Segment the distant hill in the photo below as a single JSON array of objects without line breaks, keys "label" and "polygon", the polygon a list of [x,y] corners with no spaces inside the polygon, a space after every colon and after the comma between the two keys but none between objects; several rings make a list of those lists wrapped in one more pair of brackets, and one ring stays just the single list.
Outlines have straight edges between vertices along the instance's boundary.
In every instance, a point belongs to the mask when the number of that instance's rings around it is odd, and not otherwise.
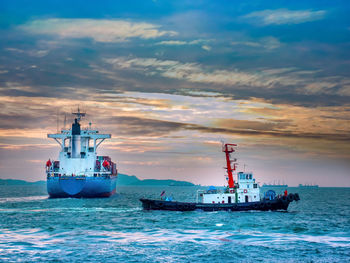
[{"label": "distant hill", "polygon": [[[117,185],[124,186],[140,185],[147,186],[156,186],[160,185],[165,186],[163,185],[170,186],[194,186],[194,184],[186,181],[166,180],[149,179],[141,180],[137,178],[137,177],[133,175],[131,176],[123,174],[118,174],[118,176]],[[45,184],[46,182],[47,181],[42,181],[30,182],[22,180],[6,179],[0,179],[0,185],[30,185]]]},{"label": "distant hill", "polygon": [[167,180],[149,179],[140,180],[135,175],[131,176],[123,174],[118,174],[118,178],[117,185],[124,186],[131,185],[156,186],[160,185],[165,186],[163,185],[170,186],[195,186],[194,184],[186,181],[180,181],[168,179]]},{"label": "distant hill", "polygon": [[47,182],[43,181],[30,182],[22,180],[6,179],[0,179],[0,185],[31,185],[44,184]]}]

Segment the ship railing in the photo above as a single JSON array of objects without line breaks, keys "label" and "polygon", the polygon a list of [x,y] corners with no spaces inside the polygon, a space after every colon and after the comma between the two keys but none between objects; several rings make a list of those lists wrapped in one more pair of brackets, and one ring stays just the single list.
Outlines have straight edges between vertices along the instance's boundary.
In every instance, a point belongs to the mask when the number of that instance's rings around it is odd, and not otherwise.
[{"label": "ship railing", "polygon": [[58,177],[59,175],[59,173],[58,172],[48,171],[47,174],[47,178],[54,177]]},{"label": "ship railing", "polygon": [[62,174],[58,172],[48,171],[47,174],[48,179],[50,177],[107,177],[112,175],[112,173],[110,172],[103,172],[105,171],[90,173],[92,172],[88,172],[83,174]]},{"label": "ship railing", "polygon": [[94,173],[99,172],[108,173],[112,173],[112,170],[111,169],[101,168],[102,169],[95,168],[94,171]]},{"label": "ship railing", "polygon": [[[98,171],[90,172],[91,171],[83,173],[76,174],[72,173],[75,175],[86,175],[93,176],[95,174],[107,174],[111,175],[113,173],[110,171]],[[60,174],[59,169],[49,169],[51,170],[46,170],[46,173],[49,174]]]},{"label": "ship railing", "polygon": [[95,177],[99,176],[112,175],[112,172],[110,171],[104,171],[96,172],[96,171],[92,173],[91,172],[87,173],[89,176],[93,176]]},{"label": "ship railing", "polygon": [[46,167],[46,172],[59,172],[59,165],[58,167],[56,166],[55,168],[54,164],[50,165],[52,166]]},{"label": "ship railing", "polygon": [[59,169],[51,167],[47,167],[46,170],[47,173],[58,172]]}]

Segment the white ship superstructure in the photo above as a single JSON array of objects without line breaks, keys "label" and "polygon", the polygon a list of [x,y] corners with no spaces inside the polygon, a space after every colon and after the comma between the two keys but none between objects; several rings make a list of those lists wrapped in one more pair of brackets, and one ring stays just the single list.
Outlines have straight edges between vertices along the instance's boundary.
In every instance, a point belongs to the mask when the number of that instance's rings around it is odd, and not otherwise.
[{"label": "white ship superstructure", "polygon": [[[110,190],[105,180],[104,186],[101,185],[101,182],[98,182],[98,178],[111,179],[116,179],[117,175],[116,164],[112,162],[108,156],[97,156],[97,150],[100,144],[106,139],[112,138],[110,134],[100,134],[98,130],[89,128],[81,129],[80,120],[86,114],[79,111],[73,113],[76,117],[71,129],[62,129],[60,133],[52,134],[48,134],[48,138],[54,139],[60,146],[59,160],[51,162],[51,159],[47,163],[47,168],[48,190],[50,195],[55,195],[59,187],[57,188],[54,180],[49,180],[57,178],[59,185],[64,190],[63,184],[62,180],[66,180],[65,185],[68,179],[72,179],[68,188],[70,188],[69,195],[81,194],[85,194],[93,196],[95,192],[100,194],[101,190],[105,195]],[[84,180],[88,184],[81,187],[82,183],[73,183],[77,180]],[[73,192],[70,190],[74,185],[78,185]],[[83,189],[89,186],[88,192],[86,194]],[[90,184],[95,182],[96,189]],[[115,180],[112,180],[115,187]],[[90,180],[94,177],[94,181]],[[109,189],[103,189],[107,187]]]}]

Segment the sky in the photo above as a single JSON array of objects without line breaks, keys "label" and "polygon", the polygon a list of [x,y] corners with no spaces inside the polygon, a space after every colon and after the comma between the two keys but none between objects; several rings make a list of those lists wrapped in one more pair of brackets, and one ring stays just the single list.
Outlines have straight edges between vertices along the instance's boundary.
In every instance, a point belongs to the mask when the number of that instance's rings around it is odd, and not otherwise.
[{"label": "sky", "polygon": [[48,158],[58,158],[59,145],[46,137],[48,133],[54,133],[63,127],[65,115],[69,124],[72,120],[71,112],[78,106],[88,114],[82,124],[85,128],[90,121],[93,128],[112,135],[112,139],[104,142],[99,149],[99,155],[109,155],[117,164],[119,173],[135,175],[141,179],[169,179],[184,180],[203,185],[225,185],[225,159],[220,147],[222,142],[239,144],[235,156],[238,160],[239,170],[252,171],[259,183],[316,184],[323,186],[350,187],[350,3],[346,1],[209,1],[102,1],[33,1],[1,0],[0,8],[0,178],[22,179],[29,181],[45,180],[44,164]]}]

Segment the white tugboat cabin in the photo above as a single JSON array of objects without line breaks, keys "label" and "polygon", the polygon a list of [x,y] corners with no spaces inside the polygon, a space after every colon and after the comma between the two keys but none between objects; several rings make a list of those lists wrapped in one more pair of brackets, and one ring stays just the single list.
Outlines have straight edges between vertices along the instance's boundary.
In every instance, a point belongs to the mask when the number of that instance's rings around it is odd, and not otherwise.
[{"label": "white tugboat cabin", "polygon": [[253,177],[253,174],[251,173],[238,172],[237,175],[237,182],[238,182],[236,190],[238,198],[238,202],[255,202],[260,201],[260,188],[258,184]]}]

